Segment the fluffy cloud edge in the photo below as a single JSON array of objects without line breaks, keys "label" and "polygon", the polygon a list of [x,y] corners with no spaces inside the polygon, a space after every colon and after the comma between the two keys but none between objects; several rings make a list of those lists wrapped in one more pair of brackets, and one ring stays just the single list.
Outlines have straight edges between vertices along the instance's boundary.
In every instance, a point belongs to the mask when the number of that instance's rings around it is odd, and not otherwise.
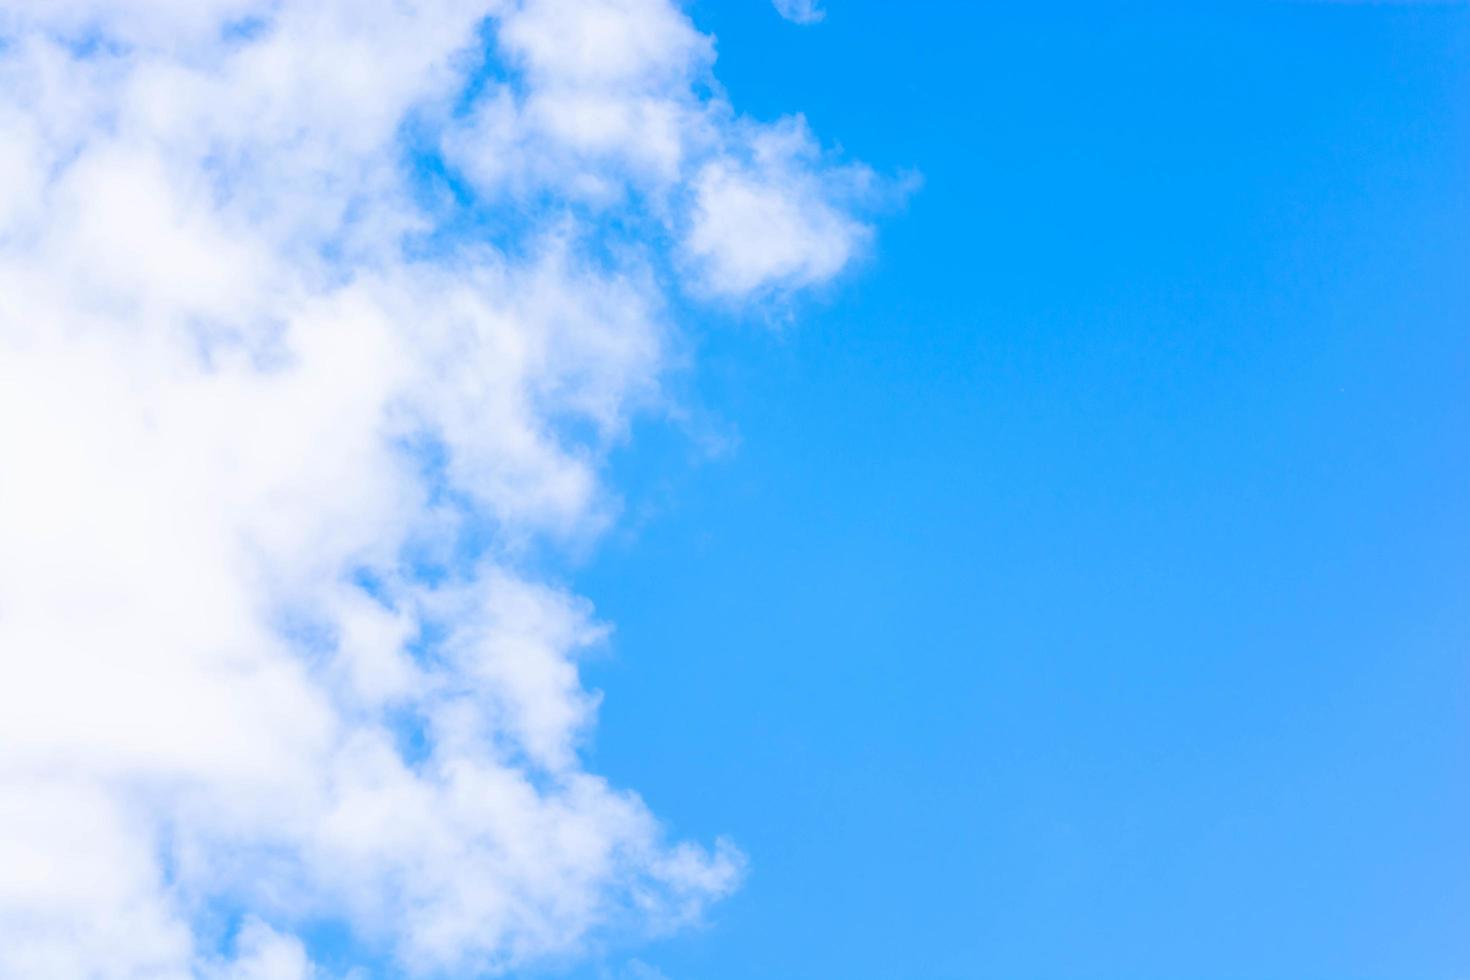
[{"label": "fluffy cloud edge", "polygon": [[639,798],[585,770],[579,749],[596,715],[576,659],[606,633],[585,601],[532,573],[524,557],[535,543],[597,536],[611,514],[600,461],[659,394],[678,293],[726,303],[764,302],[834,280],[872,237],[860,213],[875,178],[861,166],[832,165],[800,117],[764,124],[739,117],[710,84],[714,45],[668,0],[320,0],[145,0],[5,0],[0,10],[0,574],[0,867],[0,975],[283,980],[323,976],[304,937],[311,922],[337,921],[364,953],[415,976],[496,974],[585,952],[599,937],[679,929],[740,883],[745,859],[730,842],[673,842]]}]

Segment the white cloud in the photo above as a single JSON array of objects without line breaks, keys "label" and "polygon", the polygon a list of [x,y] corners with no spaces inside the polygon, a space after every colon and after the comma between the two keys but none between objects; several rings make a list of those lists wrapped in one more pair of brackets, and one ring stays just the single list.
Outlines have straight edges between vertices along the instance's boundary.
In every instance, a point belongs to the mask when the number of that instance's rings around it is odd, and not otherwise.
[{"label": "white cloud", "polygon": [[318,975],[311,963],[301,942],[293,937],[283,935],[253,917],[243,923],[234,942],[235,956],[207,973],[209,980],[311,980]]},{"label": "white cloud", "polygon": [[795,23],[804,24],[816,23],[825,17],[825,12],[821,7],[818,0],[773,0],[773,4],[782,17]]},{"label": "white cloud", "polygon": [[872,178],[865,168],[855,167],[840,171],[820,171],[819,150],[799,117],[753,133],[745,159],[725,154],[704,164],[695,175],[693,214],[685,249],[707,290],[726,296],[744,296],[768,288],[804,287],[827,281],[843,268],[868,238],[869,229],[851,217],[847,205],[852,198],[861,196]]},{"label": "white cloud", "polygon": [[[672,842],[639,798],[584,770],[579,753],[598,701],[579,681],[576,657],[606,634],[586,602],[524,571],[527,543],[593,537],[614,510],[598,462],[634,413],[659,398],[670,290],[730,298],[777,294],[836,276],[869,234],[849,209],[863,195],[866,171],[830,167],[799,119],[766,126],[739,118],[712,86],[713,45],[667,0],[0,0],[0,869],[0,977],[282,980],[316,977],[304,928],[332,920],[410,975],[479,975],[578,952],[605,930],[652,932],[686,923],[738,884],[743,860],[732,845]],[[428,156],[473,190],[457,199],[414,162]],[[510,77],[478,80],[485,38]]]}]

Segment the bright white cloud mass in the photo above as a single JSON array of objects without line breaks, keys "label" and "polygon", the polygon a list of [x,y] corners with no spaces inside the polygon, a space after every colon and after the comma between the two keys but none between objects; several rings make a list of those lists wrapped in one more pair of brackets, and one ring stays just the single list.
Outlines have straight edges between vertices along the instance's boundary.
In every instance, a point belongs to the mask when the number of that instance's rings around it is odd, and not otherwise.
[{"label": "bright white cloud mass", "polygon": [[831,164],[799,118],[764,124],[737,115],[713,81],[714,44],[667,0],[0,0],[0,977],[287,980],[328,975],[312,963],[312,930],[346,930],[356,948],[411,976],[470,976],[578,954],[603,937],[677,928],[738,884],[743,860],[732,844],[671,842],[638,797],[584,770],[578,751],[597,704],[578,679],[577,654],[606,633],[583,600],[525,571],[531,545],[587,539],[614,511],[598,463],[638,409],[656,405],[671,334],[670,301],[767,303],[838,274],[869,234],[852,212],[870,192],[867,170]]}]

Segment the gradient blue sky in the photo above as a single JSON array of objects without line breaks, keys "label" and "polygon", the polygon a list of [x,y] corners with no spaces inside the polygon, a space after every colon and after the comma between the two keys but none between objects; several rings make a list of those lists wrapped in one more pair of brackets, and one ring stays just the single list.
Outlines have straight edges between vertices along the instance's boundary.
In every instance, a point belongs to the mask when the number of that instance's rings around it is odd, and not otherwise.
[{"label": "gradient blue sky", "polygon": [[[824,22],[798,28],[754,0],[698,0],[691,16],[719,39],[718,74],[736,104],[762,118],[802,110],[822,135],[888,174],[917,168],[924,183],[902,212],[884,217],[871,258],[782,326],[701,315],[694,368],[680,380],[694,423],[646,422],[614,467],[625,522],[570,579],[618,629],[609,654],[587,668],[604,701],[591,767],[640,791],[680,835],[730,834],[750,856],[750,879],[702,928],[634,953],[672,978],[1450,978],[1470,976],[1470,239],[1470,10],[1463,6],[890,3],[831,0]],[[701,455],[703,437],[736,431],[738,448],[715,460]],[[578,976],[625,975],[621,950]]]}]

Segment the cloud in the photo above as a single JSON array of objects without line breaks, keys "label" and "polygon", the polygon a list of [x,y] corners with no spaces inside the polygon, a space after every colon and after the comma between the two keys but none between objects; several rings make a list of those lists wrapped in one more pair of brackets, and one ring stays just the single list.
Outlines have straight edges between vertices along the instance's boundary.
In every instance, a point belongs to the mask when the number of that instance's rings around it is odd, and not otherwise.
[{"label": "cloud", "polygon": [[626,980],[669,980],[666,974],[657,968],[638,959],[632,959],[626,964],[623,973]]},{"label": "cloud", "polygon": [[820,151],[799,117],[751,134],[747,152],[738,157],[726,153],[702,165],[694,179],[693,216],[684,248],[704,287],[712,293],[741,297],[772,287],[800,288],[827,281],[840,271],[867,240],[869,229],[850,216],[850,199],[861,197],[872,180],[872,173],[859,166],[837,171],[820,170]]},{"label": "cloud", "polygon": [[409,976],[475,976],[576,955],[609,934],[640,935],[681,927],[739,884],[744,860],[732,844],[673,841],[638,796],[587,771],[580,756],[598,707],[576,665],[609,631],[585,601],[530,571],[533,548],[594,539],[616,510],[600,461],[660,395],[676,295],[765,303],[836,277],[871,235],[859,217],[873,177],[860,167],[833,164],[798,118],[763,124],[739,116],[713,84],[713,44],[666,0],[0,0],[0,869],[0,976],[286,980],[327,976],[312,961],[312,929],[332,923],[362,955]]},{"label": "cloud", "polygon": [[818,22],[825,17],[825,11],[821,9],[818,0],[773,0],[773,4],[781,16],[786,19],[799,24],[809,24]]},{"label": "cloud", "polygon": [[243,923],[234,943],[235,957],[221,963],[217,970],[208,972],[209,980],[313,980],[318,974],[310,962],[302,943],[296,938],[282,935],[258,920],[251,918]]}]

